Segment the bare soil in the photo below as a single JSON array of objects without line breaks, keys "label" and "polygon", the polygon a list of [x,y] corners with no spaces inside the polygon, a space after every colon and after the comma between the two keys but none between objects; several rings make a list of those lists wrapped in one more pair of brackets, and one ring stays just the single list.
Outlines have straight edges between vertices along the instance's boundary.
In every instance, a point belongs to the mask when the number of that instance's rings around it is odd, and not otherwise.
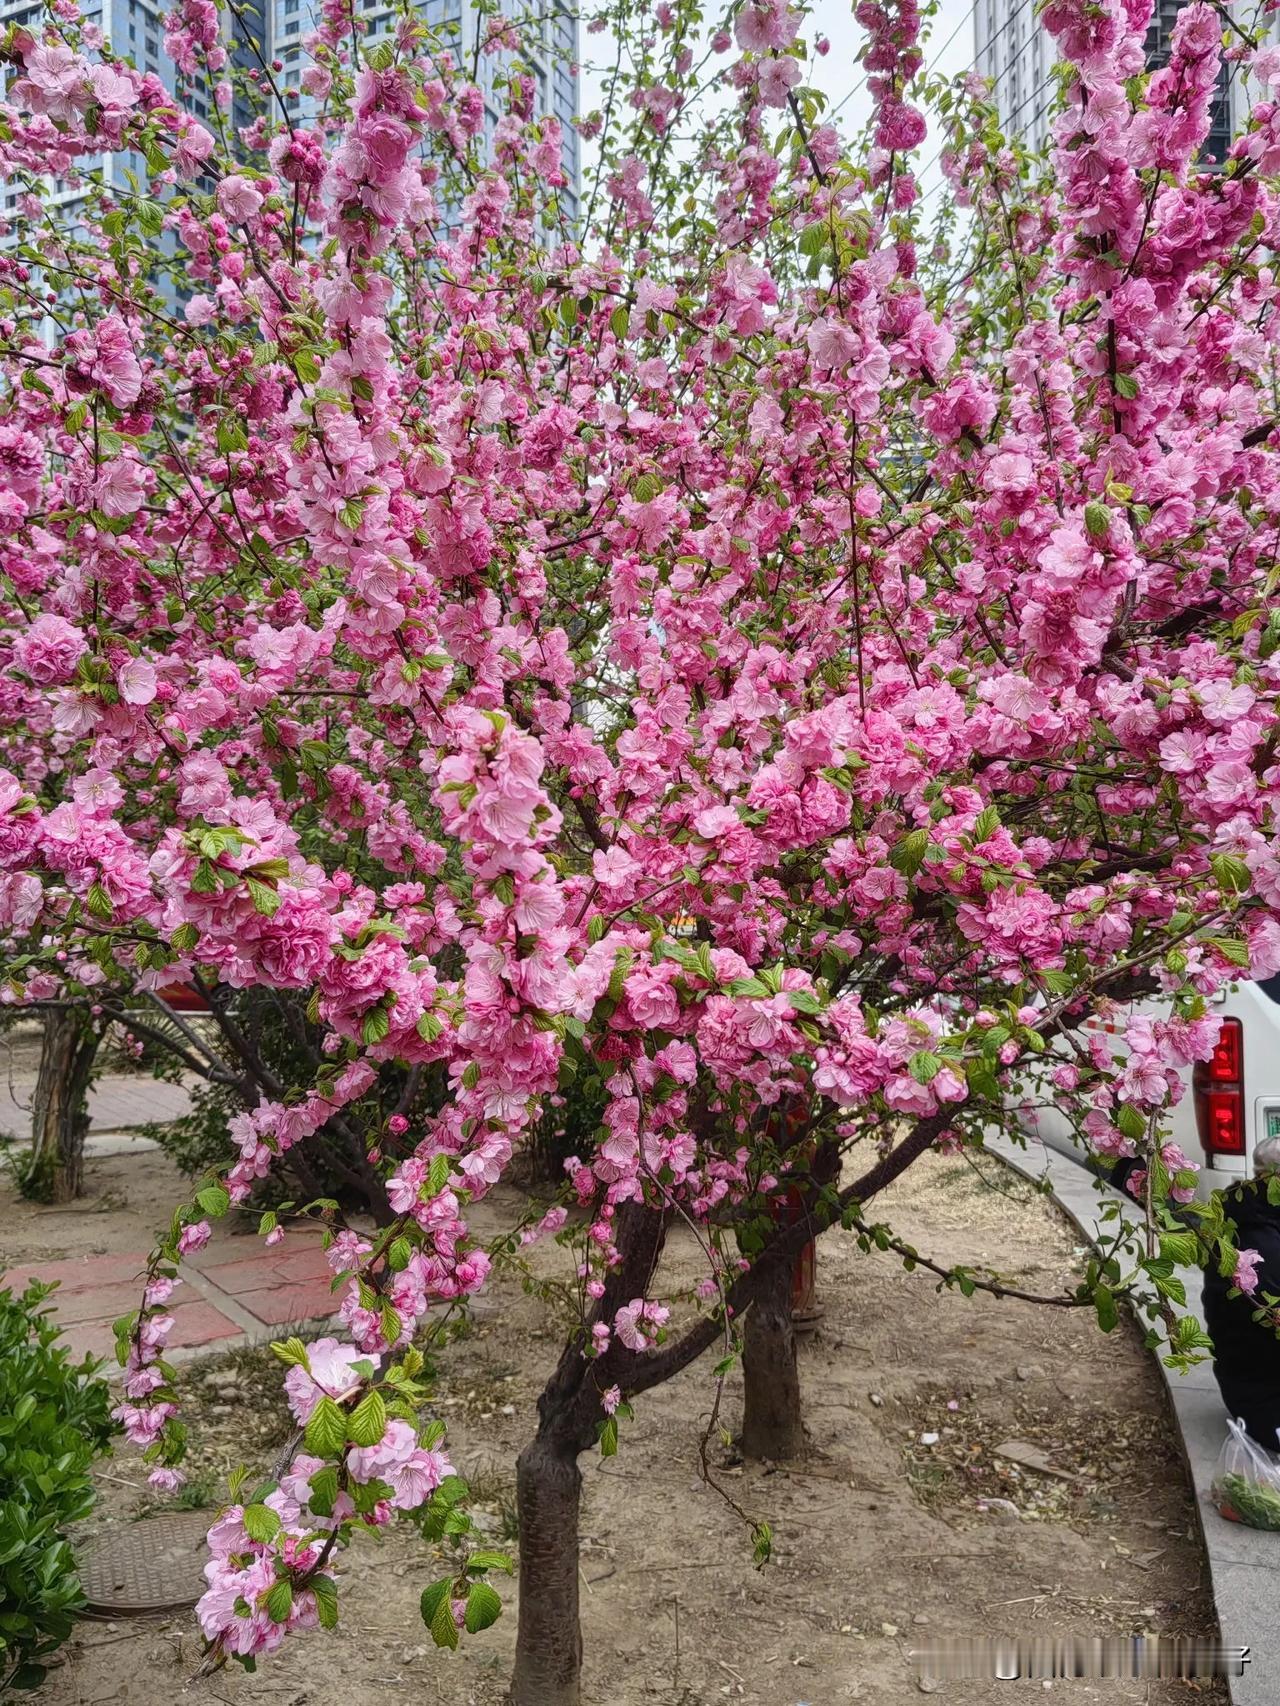
[{"label": "bare soil", "polygon": [[[742,1509],[773,1524],[776,1562],[756,1571],[743,1523],[699,1474],[698,1447],[714,1393],[708,1362],[642,1399],[613,1459],[585,1458],[583,1578],[586,1701],[592,1706],[710,1706],[728,1699],[770,1706],[830,1706],[854,1700],[902,1706],[924,1694],[909,1653],[916,1644],[948,1635],[1217,1634],[1198,1521],[1159,1375],[1128,1320],[1104,1337],[1088,1312],[937,1292],[934,1278],[833,1234],[821,1241],[818,1289],[826,1314],[800,1350],[811,1450],[801,1463],[743,1466],[723,1439],[712,1443],[715,1478]],[[405,1526],[347,1556],[339,1630],[300,1638],[249,1677],[235,1668],[187,1687],[201,1652],[191,1616],[83,1624],[39,1696],[42,1706],[171,1706],[179,1697],[271,1706],[338,1706],[429,1699],[446,1706],[498,1706],[515,1636],[514,1586],[501,1584],[509,1614],[452,1655],[433,1648],[417,1614],[421,1587],[442,1573],[430,1547]],[[566,1317],[554,1291],[567,1255],[553,1245],[535,1247],[527,1274],[503,1271],[486,1292],[466,1333],[441,1352],[435,1406],[493,1544],[513,1544],[514,1457],[534,1427],[536,1397],[562,1342]],[[876,1210],[932,1258],[989,1266],[1037,1293],[1061,1292],[1081,1264],[1075,1235],[1049,1203],[989,1160],[987,1182],[965,1160],[926,1159]],[[0,1193],[4,1254],[15,1260],[136,1246],[139,1227],[162,1221],[181,1186],[162,1157],[145,1154],[93,1162],[85,1211],[53,1217]],[[237,1392],[279,1383],[268,1352],[243,1350],[182,1369],[195,1446],[186,1504],[221,1501],[221,1480],[234,1464],[267,1465],[288,1430],[279,1401],[250,1409]],[[1070,1690],[1071,1701],[1225,1702],[1220,1683],[937,1684],[939,1695],[973,1706]],[[125,1449],[105,1465],[93,1534],[156,1509],[137,1461]],[[693,1240],[674,1233],[660,1279],[674,1293],[697,1276]],[[1039,1449],[1064,1475],[1022,1468],[995,1452],[1010,1439]],[[501,1195],[483,1206],[484,1230],[497,1230],[516,1205]],[[741,1397],[731,1378],[723,1416],[735,1425]]]}]

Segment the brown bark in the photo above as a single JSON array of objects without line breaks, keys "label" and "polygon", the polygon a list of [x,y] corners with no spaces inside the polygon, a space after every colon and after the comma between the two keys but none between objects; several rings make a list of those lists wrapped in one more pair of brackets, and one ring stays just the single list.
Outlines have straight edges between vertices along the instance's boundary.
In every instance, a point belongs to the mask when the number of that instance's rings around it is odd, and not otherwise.
[{"label": "brown bark", "polygon": [[517,1460],[517,1509],[519,1525],[519,1625],[516,1655],[509,1697],[512,1706],[580,1706],[582,1643],[579,1615],[579,1504],[582,1479],[573,1447],[559,1449],[541,1433],[526,1447]]},{"label": "brown bark", "polygon": [[73,1200],[81,1191],[84,1141],[88,1128],[87,1091],[100,1036],[96,1028],[80,1010],[61,1007],[46,1014],[43,1046],[32,1106],[32,1154],[24,1188],[31,1196],[60,1203]]},{"label": "brown bark", "polygon": [[791,1298],[792,1277],[789,1265],[777,1263],[765,1275],[746,1314],[744,1325],[744,1417],[740,1443],[744,1456],[759,1460],[785,1460],[804,1454],[805,1442]]},{"label": "brown bark", "polygon": [[[616,1339],[600,1359],[584,1357],[582,1340],[576,1336],[566,1343],[556,1368],[538,1400],[539,1429],[517,1461],[517,1509],[519,1524],[519,1595],[516,1655],[508,1706],[580,1706],[582,1645],[579,1615],[579,1508],[581,1476],[576,1459],[594,1443],[605,1414],[600,1396],[616,1383],[627,1389],[627,1374],[638,1358]],[[630,1298],[647,1296],[665,1236],[664,1214],[631,1202],[619,1211],[616,1236],[621,1261],[611,1274],[587,1324],[611,1320]]]}]

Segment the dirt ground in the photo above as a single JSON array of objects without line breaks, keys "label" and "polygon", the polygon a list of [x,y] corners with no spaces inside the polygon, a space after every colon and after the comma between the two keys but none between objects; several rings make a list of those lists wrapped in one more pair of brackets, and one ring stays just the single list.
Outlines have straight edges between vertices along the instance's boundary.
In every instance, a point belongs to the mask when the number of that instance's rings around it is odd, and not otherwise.
[{"label": "dirt ground", "polygon": [[[698,1366],[641,1400],[614,1459],[584,1458],[583,1583],[586,1700],[592,1706],[708,1706],[728,1699],[768,1706],[833,1706],[855,1700],[902,1706],[928,1692],[973,1706],[1070,1690],[1071,1701],[1225,1702],[1221,1684],[1092,1682],[921,1684],[909,1655],[915,1644],[949,1635],[1217,1634],[1198,1523],[1159,1375],[1128,1322],[1107,1338],[1086,1312],[937,1293],[932,1277],[831,1234],[821,1243],[818,1290],[826,1315],[800,1351],[812,1450],[802,1463],[744,1466],[717,1443],[718,1477],[740,1507],[774,1526],[777,1561],[757,1572],[743,1524],[699,1477],[697,1447],[713,1391],[709,1366]],[[348,1555],[338,1631],[299,1638],[250,1677],[235,1669],[187,1686],[201,1653],[192,1618],[84,1623],[38,1697],[43,1706],[170,1706],[179,1699],[286,1706],[338,1706],[429,1699],[446,1706],[498,1706],[515,1639],[514,1587],[501,1584],[509,1615],[451,1655],[434,1650],[417,1614],[419,1590],[440,1572],[426,1543],[402,1527]],[[536,1395],[562,1340],[563,1318],[542,1283],[563,1272],[564,1251],[537,1246],[530,1275],[503,1273],[485,1293],[469,1331],[441,1353],[435,1411],[449,1423],[449,1451],[473,1484],[477,1516],[498,1545],[513,1541],[513,1458],[532,1430]],[[876,1208],[922,1251],[942,1261],[987,1264],[1041,1293],[1061,1290],[1080,1261],[1074,1234],[1055,1209],[990,1160],[987,1183],[965,1162],[930,1158]],[[12,1261],[136,1246],[138,1225],[161,1221],[180,1187],[161,1157],[147,1154],[93,1163],[86,1210],[60,1216],[19,1203],[0,1182],[1,1253]],[[245,1350],[182,1369],[196,1445],[185,1504],[220,1501],[220,1478],[237,1462],[265,1465],[287,1429],[277,1403],[250,1429],[238,1393],[267,1369],[270,1355]],[[153,1509],[138,1463],[124,1447],[104,1468],[96,1533]],[[696,1274],[696,1250],[676,1232],[660,1277],[671,1292]],[[1065,1475],[1039,1474],[995,1454],[1010,1439],[1039,1448]],[[484,1226],[497,1230],[510,1203],[484,1204]],[[730,1389],[725,1419],[735,1422],[741,1393]]]}]

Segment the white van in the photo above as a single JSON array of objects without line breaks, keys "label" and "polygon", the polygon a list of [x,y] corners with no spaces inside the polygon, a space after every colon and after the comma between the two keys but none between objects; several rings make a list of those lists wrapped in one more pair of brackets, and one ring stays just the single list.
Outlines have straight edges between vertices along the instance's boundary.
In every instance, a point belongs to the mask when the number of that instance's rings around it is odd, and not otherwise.
[{"label": "white van", "polygon": [[[1280,1136],[1280,979],[1279,975],[1262,981],[1231,984],[1212,1000],[1222,1010],[1223,1024],[1212,1061],[1185,1070],[1186,1092],[1170,1117],[1170,1137],[1201,1170],[1197,1195],[1201,1197],[1251,1174],[1253,1149],[1266,1138]],[[1020,1123],[1050,1146],[1084,1161],[1086,1152],[1067,1119],[1054,1103],[1054,1090],[1047,1082],[1034,1096],[1035,1104],[1019,1114]],[[1123,1024],[1088,1020],[1084,1029],[1111,1033],[1115,1054],[1123,1055]],[[1134,1010],[1160,1017],[1167,1011],[1157,1003],[1139,1003]],[[1045,1059],[1063,1058],[1066,1046],[1060,1043]]]}]

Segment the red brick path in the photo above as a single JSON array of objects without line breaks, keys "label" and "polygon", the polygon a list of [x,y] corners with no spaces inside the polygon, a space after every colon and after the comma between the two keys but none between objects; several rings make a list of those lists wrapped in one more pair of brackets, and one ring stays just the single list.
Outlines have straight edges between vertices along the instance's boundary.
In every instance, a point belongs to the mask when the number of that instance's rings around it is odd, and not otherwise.
[{"label": "red brick path", "polygon": [[[281,1245],[268,1250],[255,1237],[223,1236],[183,1264],[184,1282],[176,1291],[169,1310],[175,1322],[168,1343],[171,1350],[184,1351],[284,1336],[284,1328],[332,1316],[336,1300],[330,1289],[331,1274],[317,1236],[309,1231],[289,1232]],[[57,1319],[66,1326],[65,1341],[78,1357],[87,1351],[115,1363],[111,1322],[139,1306],[147,1251],[52,1260],[17,1266],[0,1275],[0,1283],[19,1291],[31,1278],[60,1282],[52,1300]]]}]

